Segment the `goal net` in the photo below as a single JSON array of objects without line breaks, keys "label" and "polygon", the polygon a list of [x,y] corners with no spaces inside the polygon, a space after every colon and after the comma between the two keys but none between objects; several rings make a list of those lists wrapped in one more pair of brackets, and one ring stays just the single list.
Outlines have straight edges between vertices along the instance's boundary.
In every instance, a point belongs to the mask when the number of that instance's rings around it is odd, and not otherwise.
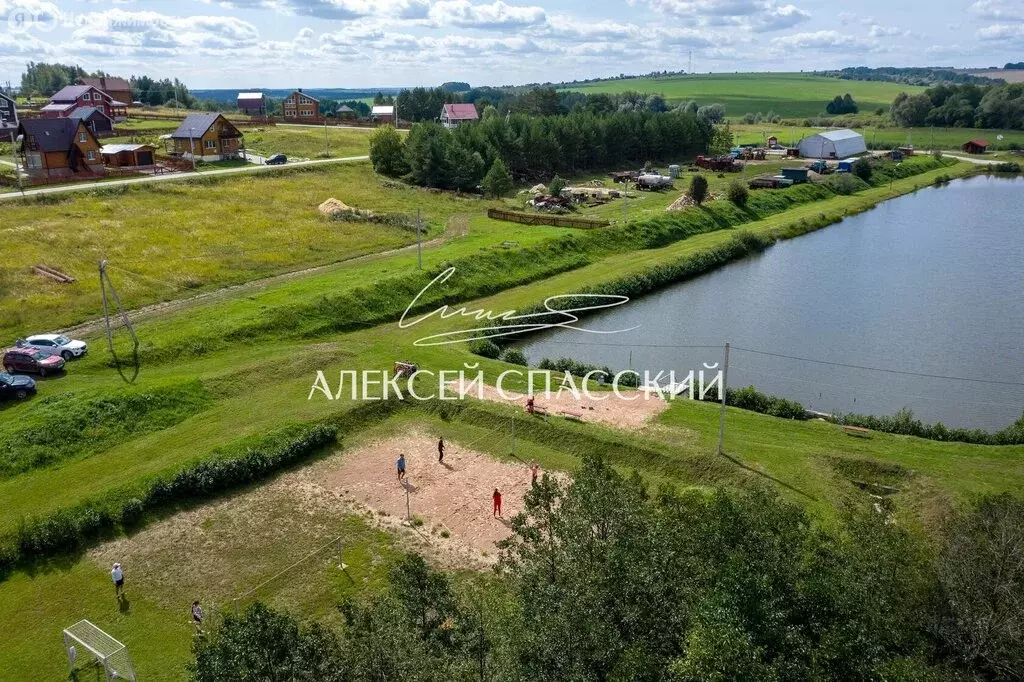
[{"label": "goal net", "polygon": [[118,680],[126,680],[136,682],[136,675],[125,645],[118,641],[88,620],[82,620],[63,630],[64,644],[72,674],[76,669],[76,663],[88,661],[91,656],[103,668],[107,682]]}]

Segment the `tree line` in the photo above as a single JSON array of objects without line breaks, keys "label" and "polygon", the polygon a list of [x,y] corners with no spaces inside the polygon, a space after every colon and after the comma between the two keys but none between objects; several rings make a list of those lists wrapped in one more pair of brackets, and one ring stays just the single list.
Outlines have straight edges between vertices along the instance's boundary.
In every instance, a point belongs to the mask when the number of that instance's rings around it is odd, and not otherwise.
[{"label": "tree line", "polygon": [[948,127],[1024,129],[1024,83],[981,85],[971,84],[941,84],[928,89],[923,93],[912,95],[901,93],[895,98],[891,107],[891,116],[898,125],[910,127],[932,125]]},{"label": "tree line", "polygon": [[714,103],[701,107],[693,100],[670,107],[663,95],[630,91],[612,94],[601,93],[591,94],[559,89],[549,86],[513,87],[495,87],[485,86],[455,91],[444,85],[434,88],[419,87],[403,90],[395,97],[378,94],[374,104],[397,104],[400,119],[413,122],[438,120],[443,105],[449,103],[474,103],[480,117],[492,110],[498,115],[521,114],[532,116],[553,116],[584,112],[602,115],[618,112],[641,111],[660,113],[675,109],[697,113],[716,122],[724,120],[725,110],[723,105]]},{"label": "tree line", "polygon": [[881,67],[877,68],[861,67],[848,67],[835,71],[826,71],[819,74],[849,80],[880,81],[902,83],[910,85],[928,86],[940,83],[954,83],[989,84],[1003,81],[948,69],[927,67]]},{"label": "tree line", "polygon": [[583,110],[562,116],[533,117],[521,114],[502,117],[491,111],[478,123],[449,130],[435,123],[416,123],[403,141],[392,127],[381,128],[371,137],[370,155],[375,171],[393,177],[401,177],[417,185],[467,191],[476,188],[487,171],[499,160],[513,179],[549,181],[555,173],[570,174],[653,160],[685,157],[707,152],[716,140],[716,126],[708,119],[693,113],[678,111],[659,113],[643,111],[617,112],[603,117]]},{"label": "tree line", "polygon": [[[59,63],[41,63],[29,62],[21,78],[20,93],[27,97],[49,97],[68,85],[74,85],[82,78],[112,77],[103,71],[88,72],[78,65],[67,65]],[[157,80],[144,75],[139,77],[133,75],[128,80],[133,101],[140,101],[145,105],[160,106],[164,105],[185,108],[200,108],[200,103],[178,79],[163,79]]]},{"label": "tree line", "polygon": [[650,489],[638,475],[626,476],[598,457],[588,456],[570,484],[544,475],[525,497],[524,511],[510,521],[512,536],[501,542],[498,569],[491,575],[451,575],[434,570],[421,556],[408,555],[393,564],[386,589],[338,604],[342,624],[337,631],[256,605],[194,643],[193,682],[233,679],[311,679],[333,682],[591,681],[700,682],[707,680],[889,680],[942,682],[1021,679],[1024,664],[1024,502],[1009,495],[983,498],[975,508],[950,513],[934,546],[891,518],[887,503],[852,505],[835,524],[818,524],[802,506],[783,501],[776,493],[760,486],[747,491]]}]

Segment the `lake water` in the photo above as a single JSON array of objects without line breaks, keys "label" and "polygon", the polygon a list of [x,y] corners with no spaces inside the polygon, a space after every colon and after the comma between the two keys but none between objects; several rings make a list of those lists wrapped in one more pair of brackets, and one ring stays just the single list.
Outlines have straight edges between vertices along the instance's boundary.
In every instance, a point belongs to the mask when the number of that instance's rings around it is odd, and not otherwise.
[{"label": "lake water", "polygon": [[[991,178],[982,176],[900,197],[830,227],[776,245],[762,253],[584,320],[588,329],[611,330],[640,326],[638,330],[601,336],[568,330],[545,331],[520,344],[533,365],[542,358],[568,357],[618,369],[676,370],[677,377],[723,359],[721,345],[730,341],[729,386],[755,385],[764,392],[795,399],[814,411],[889,414],[906,405],[923,421],[997,430],[1016,420],[1024,409],[1024,178]],[[807,359],[916,373],[1005,383],[983,383],[818,364]],[[654,347],[668,345],[716,345],[714,349]],[[756,353],[751,350],[804,358],[800,360]]]}]

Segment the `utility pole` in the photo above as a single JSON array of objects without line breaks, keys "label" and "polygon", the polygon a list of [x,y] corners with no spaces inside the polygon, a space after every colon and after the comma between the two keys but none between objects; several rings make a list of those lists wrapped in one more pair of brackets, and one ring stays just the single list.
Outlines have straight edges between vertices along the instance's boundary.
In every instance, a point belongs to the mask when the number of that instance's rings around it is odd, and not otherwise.
[{"label": "utility pole", "polygon": [[421,227],[421,220],[420,209],[417,208],[416,224],[417,246],[417,261],[419,270],[423,270],[422,259],[422,250]]},{"label": "utility pole", "polygon": [[19,190],[24,197],[24,187],[21,173],[18,165],[17,148],[18,144],[24,142],[24,136],[17,136],[17,137],[12,144],[12,159],[14,163],[15,174],[19,189]]},{"label": "utility pole", "polygon": [[189,127],[189,132],[190,146],[192,161],[193,171],[196,171],[196,166],[195,153],[193,132],[194,128]]},{"label": "utility pole", "polygon": [[724,440],[726,398],[730,343],[727,342],[724,347],[724,360],[722,380],[720,387],[721,408],[720,411],[720,424],[718,442],[718,455],[724,454],[723,444]]},{"label": "utility pole", "polygon": [[513,415],[511,422],[511,455],[515,458],[515,416]]},{"label": "utility pole", "polygon": [[328,134],[327,121],[325,116],[324,120],[324,124],[325,146],[325,155],[329,157],[329,143]]}]

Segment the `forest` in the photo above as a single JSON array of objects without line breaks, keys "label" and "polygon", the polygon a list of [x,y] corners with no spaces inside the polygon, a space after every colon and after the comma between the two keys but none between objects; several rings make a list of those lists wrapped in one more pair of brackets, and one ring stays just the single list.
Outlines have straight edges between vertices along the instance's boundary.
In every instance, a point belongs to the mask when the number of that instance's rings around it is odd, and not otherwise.
[{"label": "forest", "polygon": [[822,527],[800,506],[785,501],[766,487],[743,492],[649,489],[637,475],[623,475],[599,458],[589,457],[569,484],[544,475],[526,496],[524,512],[509,521],[514,535],[502,542],[499,564],[491,575],[445,574],[412,553],[391,565],[387,589],[374,596],[337,604],[344,624],[340,632],[256,605],[195,643],[191,677],[196,682],[230,679],[304,679],[342,682],[492,680],[701,682],[707,680],[890,680],[951,681],[1019,679],[1024,670],[1024,503],[1008,495],[988,498],[948,518],[934,547],[889,518],[886,506],[849,509],[839,528]]},{"label": "forest", "polygon": [[929,126],[980,128],[1024,129],[1024,83],[980,86],[972,84],[941,84],[930,88],[923,93],[914,95],[900,94],[894,100],[891,109],[892,118],[897,125],[908,127]]},{"label": "forest", "polygon": [[[89,73],[80,66],[55,63],[41,63],[29,62],[21,78],[20,92],[27,97],[49,97],[66,86],[76,84],[80,78],[91,77],[109,77],[113,75],[100,71]],[[154,106],[167,105],[194,108],[199,104],[185,85],[176,79],[166,79],[156,80],[146,76],[133,76],[128,79],[131,88],[133,101],[140,101],[145,104]]]}]

